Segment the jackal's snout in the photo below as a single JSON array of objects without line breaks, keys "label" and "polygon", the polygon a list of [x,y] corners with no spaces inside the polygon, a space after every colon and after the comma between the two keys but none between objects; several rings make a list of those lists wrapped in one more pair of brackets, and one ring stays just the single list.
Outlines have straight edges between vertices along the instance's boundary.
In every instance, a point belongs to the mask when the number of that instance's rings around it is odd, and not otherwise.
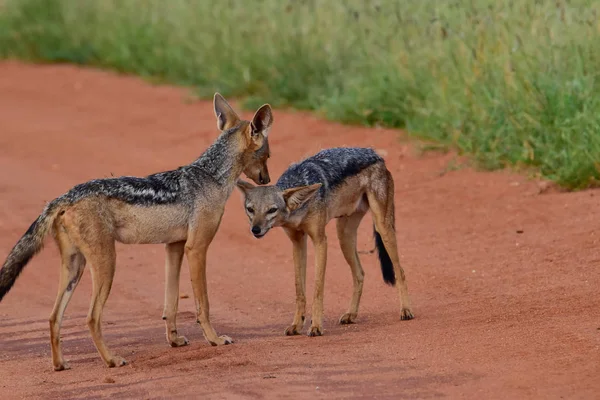
[{"label": "jackal's snout", "polygon": [[266,234],[268,230],[263,232],[263,230],[260,226],[254,225],[253,227],[252,225],[251,231],[255,238],[261,238]]},{"label": "jackal's snout", "polygon": [[268,171],[264,171],[266,172],[260,172],[259,175],[259,181],[258,183],[262,185],[266,185],[266,184],[270,183],[270,179]]}]

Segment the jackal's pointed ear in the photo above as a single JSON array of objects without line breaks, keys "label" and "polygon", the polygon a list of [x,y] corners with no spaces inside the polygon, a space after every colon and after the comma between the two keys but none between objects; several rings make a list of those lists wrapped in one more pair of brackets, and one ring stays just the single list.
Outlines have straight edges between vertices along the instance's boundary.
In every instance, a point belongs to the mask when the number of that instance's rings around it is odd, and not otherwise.
[{"label": "jackal's pointed ear", "polygon": [[256,111],[251,123],[252,131],[253,136],[261,132],[264,137],[268,137],[268,134],[274,120],[271,107],[269,104],[265,104]]},{"label": "jackal's pointed ear", "polygon": [[220,131],[223,131],[235,127],[240,122],[240,118],[238,116],[221,94],[215,93],[213,102],[214,106],[214,110],[217,121],[217,126]]},{"label": "jackal's pointed ear", "polygon": [[309,200],[315,195],[322,185],[321,183],[317,183],[312,185],[293,188],[288,189],[283,192],[283,197],[289,210],[293,211],[301,207]]},{"label": "jackal's pointed ear", "polygon": [[249,190],[253,189],[255,186],[250,183],[245,181],[241,179],[238,179],[236,183],[237,188],[245,195],[247,192]]}]

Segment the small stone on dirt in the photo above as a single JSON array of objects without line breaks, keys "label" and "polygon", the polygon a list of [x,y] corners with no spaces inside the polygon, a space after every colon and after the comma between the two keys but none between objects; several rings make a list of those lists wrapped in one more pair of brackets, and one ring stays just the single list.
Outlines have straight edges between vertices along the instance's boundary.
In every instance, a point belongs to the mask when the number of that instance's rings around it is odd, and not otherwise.
[{"label": "small stone on dirt", "polygon": [[520,229],[516,230],[516,232],[517,234],[521,234],[525,232],[523,231],[525,230]]},{"label": "small stone on dirt", "polygon": [[270,375],[267,375],[263,376],[263,379],[273,379],[277,377],[273,375],[268,374]]},{"label": "small stone on dirt", "polygon": [[189,295],[187,294],[181,294],[180,297],[180,299],[185,299],[189,298]]},{"label": "small stone on dirt", "polygon": [[110,377],[106,377],[103,382],[106,383],[115,383],[115,380],[114,379]]}]

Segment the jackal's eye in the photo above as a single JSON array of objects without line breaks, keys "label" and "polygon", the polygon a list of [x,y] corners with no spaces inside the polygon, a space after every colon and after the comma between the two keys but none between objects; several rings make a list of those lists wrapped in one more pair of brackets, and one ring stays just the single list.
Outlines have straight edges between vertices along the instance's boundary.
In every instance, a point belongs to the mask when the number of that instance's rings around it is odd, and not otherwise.
[{"label": "jackal's eye", "polygon": [[251,207],[246,207],[247,212],[250,213],[254,213],[254,209]]},{"label": "jackal's eye", "polygon": [[275,207],[270,208],[267,212],[267,214],[272,214],[278,211],[279,210]]}]

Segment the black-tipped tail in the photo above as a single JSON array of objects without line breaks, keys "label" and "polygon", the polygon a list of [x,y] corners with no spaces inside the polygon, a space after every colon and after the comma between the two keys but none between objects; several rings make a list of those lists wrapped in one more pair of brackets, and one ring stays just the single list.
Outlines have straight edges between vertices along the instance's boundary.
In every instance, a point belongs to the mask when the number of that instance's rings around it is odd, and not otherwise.
[{"label": "black-tipped tail", "polygon": [[44,238],[48,232],[54,219],[56,210],[61,200],[55,200],[48,205],[44,211],[32,224],[24,235],[18,241],[9,254],[0,271],[0,302],[6,294],[7,294],[14,284],[16,280],[30,260],[42,249]]},{"label": "black-tipped tail", "polygon": [[384,282],[392,286],[395,286],[396,280],[393,264],[391,259],[385,247],[382,239],[380,235],[374,227],[374,234],[375,242],[381,266],[382,273]]},{"label": "black-tipped tail", "polygon": [[40,221],[40,216],[33,223],[27,231],[16,244],[8,256],[0,272],[0,301],[11,288],[22,271],[27,264],[36,253],[35,243],[33,239],[35,230],[36,231]]}]

